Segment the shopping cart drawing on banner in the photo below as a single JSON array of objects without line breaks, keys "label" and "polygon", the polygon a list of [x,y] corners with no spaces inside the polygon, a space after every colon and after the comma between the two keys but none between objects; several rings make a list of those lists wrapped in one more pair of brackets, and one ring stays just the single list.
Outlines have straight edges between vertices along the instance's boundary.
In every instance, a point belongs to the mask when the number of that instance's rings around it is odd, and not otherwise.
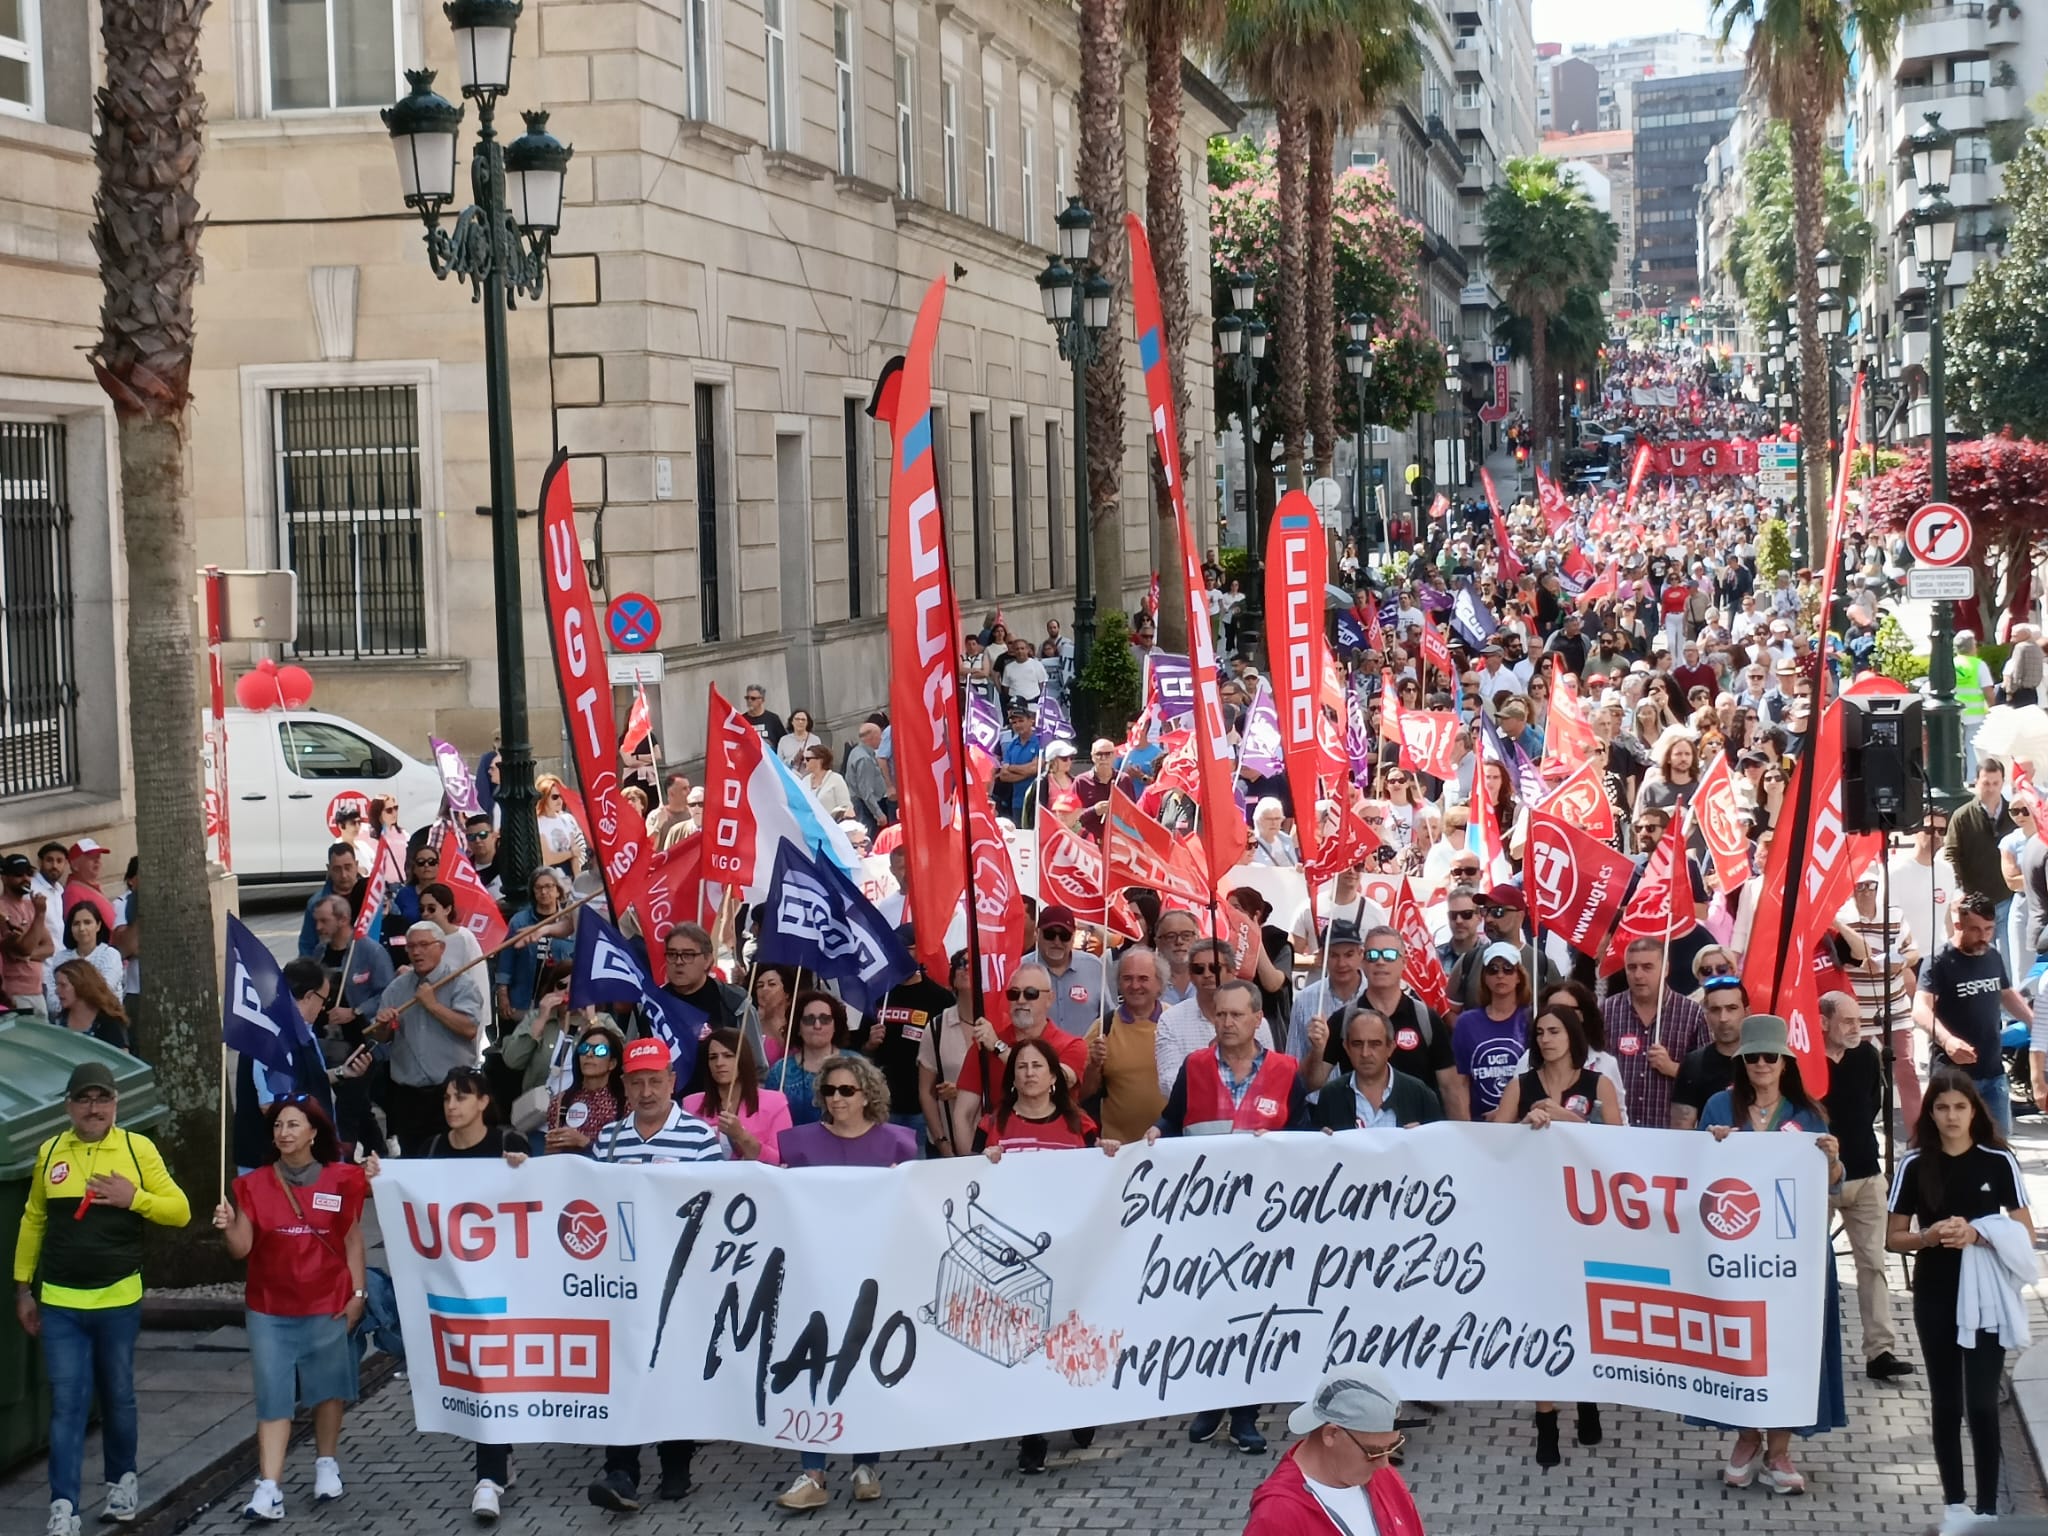
[{"label": "shopping cart drawing on banner", "polygon": [[943,1207],[950,1242],[939,1260],[934,1302],[923,1309],[923,1319],[956,1342],[1002,1366],[1011,1368],[1042,1351],[1051,1323],[1053,1281],[1035,1262],[1051,1244],[1050,1233],[1029,1237],[988,1213],[979,1203],[979,1184],[967,1185],[965,1221],[956,1222],[954,1201],[948,1199]]}]

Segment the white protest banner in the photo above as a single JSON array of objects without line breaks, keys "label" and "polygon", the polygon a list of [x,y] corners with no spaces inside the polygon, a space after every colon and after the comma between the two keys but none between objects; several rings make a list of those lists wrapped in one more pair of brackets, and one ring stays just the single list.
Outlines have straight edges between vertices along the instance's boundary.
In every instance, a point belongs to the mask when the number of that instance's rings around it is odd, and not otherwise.
[{"label": "white protest banner", "polygon": [[787,1169],[750,1164],[613,1167],[556,1155],[512,1169],[497,1161],[388,1160],[374,1186],[402,1318],[418,1427],[493,1442],[623,1443],[687,1437],[871,1452],[923,1447],[1303,1397],[1328,1362],[1373,1360],[1418,1400],[1605,1400],[1760,1427],[1811,1422],[1817,1398],[1824,1265],[1829,1262],[1824,1162],[1808,1136],[1457,1124],[1399,1131],[1190,1138],[1122,1148],[923,1162],[897,1169]]}]

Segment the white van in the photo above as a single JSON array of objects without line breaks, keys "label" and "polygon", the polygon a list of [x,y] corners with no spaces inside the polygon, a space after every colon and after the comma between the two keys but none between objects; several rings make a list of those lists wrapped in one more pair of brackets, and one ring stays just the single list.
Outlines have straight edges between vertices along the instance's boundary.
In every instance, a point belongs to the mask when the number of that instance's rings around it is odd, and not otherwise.
[{"label": "white van", "polygon": [[[228,748],[227,803],[233,872],[241,881],[323,880],[329,846],[337,839],[336,813],[349,805],[363,811],[374,796],[396,795],[401,825],[409,831],[431,823],[439,811],[443,790],[438,772],[352,720],[318,711],[228,709],[224,714]],[[202,720],[202,742],[211,724]]]}]

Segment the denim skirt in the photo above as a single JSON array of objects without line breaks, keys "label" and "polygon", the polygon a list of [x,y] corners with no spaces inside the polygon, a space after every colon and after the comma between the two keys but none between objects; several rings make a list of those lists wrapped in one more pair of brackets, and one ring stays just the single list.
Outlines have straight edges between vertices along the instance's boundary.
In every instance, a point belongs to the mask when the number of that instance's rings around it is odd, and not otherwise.
[{"label": "denim skirt", "polygon": [[346,1318],[322,1315],[287,1316],[248,1310],[245,1314],[258,1419],[266,1422],[291,1419],[299,1406],[309,1407],[331,1400],[354,1402],[358,1389],[356,1353],[350,1343]]}]

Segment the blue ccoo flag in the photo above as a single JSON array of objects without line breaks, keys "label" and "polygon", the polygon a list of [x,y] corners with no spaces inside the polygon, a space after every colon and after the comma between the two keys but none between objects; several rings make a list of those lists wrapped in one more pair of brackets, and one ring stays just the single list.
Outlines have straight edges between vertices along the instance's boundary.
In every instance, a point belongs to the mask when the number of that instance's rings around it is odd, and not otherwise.
[{"label": "blue ccoo flag", "polygon": [[888,990],[916,973],[915,963],[890,924],[841,871],[823,861],[813,861],[786,843],[778,849],[758,951],[761,962],[802,967],[836,982],[846,1004],[864,1014],[872,1014]]},{"label": "blue ccoo flag", "polygon": [[626,1003],[638,1007],[649,1031],[668,1045],[677,1080],[686,1082],[693,1073],[701,1033],[710,1020],[708,1014],[656,986],[621,934],[586,904],[579,917],[569,997],[570,1008]]},{"label": "blue ccoo flag", "polygon": [[223,1014],[223,1042],[230,1048],[263,1064],[266,1070],[293,1077],[296,1071],[296,1052],[303,1046],[315,1044],[314,1035],[286,990],[279,965],[266,946],[234,915],[228,914],[225,952]]}]

